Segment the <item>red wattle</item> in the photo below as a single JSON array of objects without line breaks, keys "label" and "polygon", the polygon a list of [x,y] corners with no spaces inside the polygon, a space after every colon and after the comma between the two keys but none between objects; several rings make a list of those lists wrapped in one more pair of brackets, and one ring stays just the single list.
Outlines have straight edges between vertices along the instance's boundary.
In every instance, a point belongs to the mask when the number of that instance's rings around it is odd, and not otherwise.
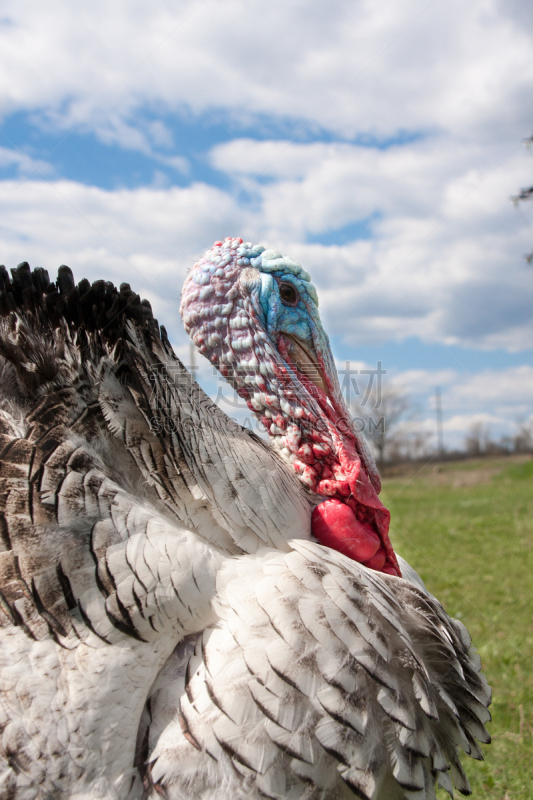
[{"label": "red wattle", "polygon": [[380,539],[369,524],[359,522],[351,508],[337,499],[330,499],[315,507],[312,516],[312,532],[320,543],[338,551],[359,562],[367,562],[375,556],[381,545]]},{"label": "red wattle", "polygon": [[[343,464],[351,490],[356,502],[373,510],[374,520],[387,555],[387,562],[381,571],[401,577],[401,573],[396,556],[391,544],[389,536],[390,512],[383,506],[364,469],[361,468],[361,463],[356,454],[351,460]],[[391,571],[387,568],[391,565]]]},{"label": "red wattle", "polygon": [[[321,431],[312,430],[306,434],[313,446],[318,444],[320,448],[313,449],[313,455],[316,460],[312,467],[308,464],[304,469],[305,458],[298,458],[293,461],[294,468],[308,486],[321,495],[331,498],[313,510],[312,531],[320,542],[360,562],[370,561],[381,546],[385,553],[385,561],[381,555],[372,561],[372,568],[401,577],[399,565],[389,537],[390,513],[381,502],[377,493],[380,489],[379,477],[375,473],[371,480],[362,464],[357,439],[342,407],[335,400],[335,394],[327,378],[327,366],[318,352],[319,366],[328,386],[327,392],[313,383],[304,373],[299,373],[300,382],[319,405],[323,413],[321,420],[332,440],[333,450],[328,438]],[[285,362],[298,372],[298,368],[291,359],[286,338],[281,333],[278,337],[278,350]],[[283,383],[290,383],[291,378],[285,368],[275,364],[274,369],[277,378]],[[378,539],[378,546],[373,549],[368,545]],[[323,453],[325,442],[327,446],[328,457]],[[332,423],[332,410],[336,415],[335,424]],[[337,510],[340,504],[345,510]],[[359,554],[365,552],[366,559]],[[336,507],[335,512],[327,510]]]},{"label": "red wattle", "polygon": [[378,571],[382,570],[385,564],[386,560],[386,553],[383,547],[380,547],[376,553],[367,561],[363,563],[367,567]]}]

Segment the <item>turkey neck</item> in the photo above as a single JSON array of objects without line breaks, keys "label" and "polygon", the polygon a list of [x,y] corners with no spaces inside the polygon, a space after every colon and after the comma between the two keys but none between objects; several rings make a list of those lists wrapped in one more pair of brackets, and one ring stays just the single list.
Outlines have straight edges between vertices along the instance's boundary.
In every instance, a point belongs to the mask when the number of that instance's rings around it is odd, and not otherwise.
[{"label": "turkey neck", "polygon": [[[307,487],[325,498],[337,499],[351,507],[359,521],[369,523],[377,533],[393,566],[398,566],[388,533],[390,515],[379,499],[379,477],[362,436],[352,423],[340,389],[328,338],[323,330],[313,298],[314,289],[308,282],[309,277],[296,262],[278,258],[269,260],[264,257],[273,252],[243,244],[241,239],[227,239],[217,243],[193,268],[183,287],[181,310],[185,327],[197,347],[230,383],[268,432],[275,450],[289,464]],[[312,288],[301,298],[305,308],[305,341],[300,334],[303,326],[297,324],[280,329],[279,318],[272,311],[278,297],[271,275],[279,282],[283,269],[287,270],[297,286]]]}]

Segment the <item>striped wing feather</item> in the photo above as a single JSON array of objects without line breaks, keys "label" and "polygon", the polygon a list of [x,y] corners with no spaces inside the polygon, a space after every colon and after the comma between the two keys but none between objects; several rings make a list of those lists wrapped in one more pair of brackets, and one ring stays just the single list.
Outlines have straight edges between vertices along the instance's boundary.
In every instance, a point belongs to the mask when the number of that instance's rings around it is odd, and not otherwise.
[{"label": "striped wing feather", "polygon": [[[474,739],[490,740],[484,726],[490,694],[462,626],[448,617],[435,599],[410,582],[376,574],[334,552],[309,542],[293,541],[291,554],[266,550],[253,557],[239,558],[226,565],[217,577],[217,608],[220,620],[200,635],[183,684],[183,694],[175,697],[175,717],[183,722],[179,733],[173,720],[151,740],[150,782],[169,798],[212,797],[221,782],[228,786],[227,796],[286,798],[291,797],[433,798],[436,781],[451,790],[450,776],[458,790],[469,793],[468,782],[459,763],[458,747],[477,758],[480,753]],[[161,703],[157,689],[151,699],[152,715],[157,716]]]},{"label": "striped wing feather", "polygon": [[286,547],[287,535],[307,535],[311,503],[295,477],[288,473],[276,484],[277,460],[264,445],[234,425],[224,428],[225,418],[198,388],[176,357],[149,310],[129,288],[82,281],[76,288],[68,268],[60,268],[57,284],[50,284],[46,272],[20,265],[11,278],[0,268],[0,665],[0,797],[20,799],[81,796],[121,797],[142,792],[134,765],[137,734],[149,688],[179,641],[217,620],[212,607],[216,573],[226,556],[266,544]]}]

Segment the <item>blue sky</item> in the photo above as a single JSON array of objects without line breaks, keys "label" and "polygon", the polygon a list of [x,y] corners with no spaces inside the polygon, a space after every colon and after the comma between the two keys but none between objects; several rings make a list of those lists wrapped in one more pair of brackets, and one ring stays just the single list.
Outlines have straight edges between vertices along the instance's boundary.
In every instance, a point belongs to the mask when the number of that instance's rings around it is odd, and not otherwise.
[{"label": "blue sky", "polygon": [[[531,154],[522,143],[532,130],[533,23],[527,2],[490,0],[422,2],[332,0],[328,5],[237,0],[138,4],[96,1],[85,9],[62,0],[41,6],[33,0],[6,3],[0,26],[0,260],[10,268],[23,259],[54,272],[59,263],[69,263],[77,276],[127,281],[151,300],[182,356],[189,352],[177,311],[181,284],[188,268],[214,240],[231,234],[268,244],[298,259],[312,275],[319,291],[323,318],[339,362],[349,359],[362,366],[383,362],[389,381],[405,388],[419,404],[419,425],[434,433],[431,399],[436,385],[442,386],[447,445],[459,446],[473,423],[481,421],[496,435],[512,434],[518,420],[530,418],[533,408],[533,272],[522,256],[533,248],[533,205],[515,209],[508,197],[533,181]],[[204,365],[199,376],[211,392],[218,388]]]}]

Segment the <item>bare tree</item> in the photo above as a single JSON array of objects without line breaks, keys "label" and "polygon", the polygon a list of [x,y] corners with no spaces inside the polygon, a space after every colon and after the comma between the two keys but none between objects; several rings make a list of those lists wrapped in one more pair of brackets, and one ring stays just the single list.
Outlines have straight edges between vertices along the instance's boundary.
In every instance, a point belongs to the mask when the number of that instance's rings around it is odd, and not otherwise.
[{"label": "bare tree", "polygon": [[389,460],[396,461],[416,460],[428,455],[430,451],[430,444],[432,437],[432,433],[427,430],[419,429],[414,419],[410,419],[401,422],[397,430],[394,435],[388,455]]},{"label": "bare tree", "polygon": [[533,452],[533,419],[529,420],[520,420],[517,424],[517,430],[513,438],[513,448],[516,453],[529,453]]},{"label": "bare tree", "polygon": [[382,466],[387,460],[396,459],[406,448],[409,435],[406,430],[402,430],[402,424],[413,418],[414,412],[413,405],[406,392],[398,387],[383,384],[378,388],[374,386],[365,398],[364,404],[356,402],[350,403],[350,410],[357,425],[364,433],[376,453],[378,464]]},{"label": "bare tree", "polygon": [[[522,201],[527,201],[533,199],[533,186],[525,188],[522,188],[517,195],[511,196],[510,200],[511,199],[516,207]],[[533,251],[525,255],[525,259],[529,264],[533,264]],[[533,143],[533,135],[524,140],[526,147],[530,148]]]},{"label": "bare tree", "polygon": [[490,429],[489,425],[481,421],[476,421],[471,424],[467,435],[464,442],[465,450],[469,456],[477,456],[485,454],[489,448],[490,442]]}]

